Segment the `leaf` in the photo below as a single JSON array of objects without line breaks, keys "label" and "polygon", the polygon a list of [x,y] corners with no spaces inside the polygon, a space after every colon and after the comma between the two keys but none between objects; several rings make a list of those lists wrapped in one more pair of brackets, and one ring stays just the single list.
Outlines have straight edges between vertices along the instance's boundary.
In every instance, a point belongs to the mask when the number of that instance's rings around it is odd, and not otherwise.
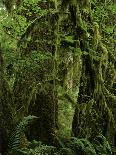
[{"label": "leaf", "polygon": [[72,43],[73,45],[74,41],[75,43],[74,36],[65,36],[64,41],[69,42],[67,43]]}]

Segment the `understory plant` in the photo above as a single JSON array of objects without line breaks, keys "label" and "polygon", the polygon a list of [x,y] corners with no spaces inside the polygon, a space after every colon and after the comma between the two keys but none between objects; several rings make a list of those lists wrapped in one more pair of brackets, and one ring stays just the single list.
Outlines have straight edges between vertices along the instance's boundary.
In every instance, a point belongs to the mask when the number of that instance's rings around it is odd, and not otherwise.
[{"label": "understory plant", "polygon": [[23,132],[26,126],[27,123],[28,125],[29,120],[31,120],[37,117],[28,116],[27,118],[18,125],[16,129],[11,135],[10,139],[8,155],[112,155],[111,147],[110,146],[107,140],[103,135],[99,135],[95,138],[92,141],[85,138],[81,138],[79,139],[75,137],[71,137],[67,139],[60,138],[59,140],[61,141],[63,145],[59,147],[54,146],[50,146],[45,144],[40,141],[33,140],[29,142],[30,141],[26,141],[27,145],[24,146],[26,147],[20,145],[24,137],[21,137],[22,134],[23,136]]}]

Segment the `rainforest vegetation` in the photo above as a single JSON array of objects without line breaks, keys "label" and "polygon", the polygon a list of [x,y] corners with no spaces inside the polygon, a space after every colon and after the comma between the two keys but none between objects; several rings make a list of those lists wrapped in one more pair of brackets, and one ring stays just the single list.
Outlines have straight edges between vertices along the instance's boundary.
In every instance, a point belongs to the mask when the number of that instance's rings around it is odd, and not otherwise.
[{"label": "rainforest vegetation", "polygon": [[0,0],[0,155],[116,155],[116,46],[116,4],[114,0]]}]

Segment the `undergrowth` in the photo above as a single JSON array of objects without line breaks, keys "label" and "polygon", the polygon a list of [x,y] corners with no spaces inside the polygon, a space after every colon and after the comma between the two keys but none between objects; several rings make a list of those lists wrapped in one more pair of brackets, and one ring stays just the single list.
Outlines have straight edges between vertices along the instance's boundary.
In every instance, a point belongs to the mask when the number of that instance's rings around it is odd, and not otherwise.
[{"label": "undergrowth", "polygon": [[25,132],[27,126],[35,119],[37,119],[37,117],[35,116],[27,116],[21,121],[19,123],[16,127],[12,132],[9,138],[8,152],[7,155],[112,155],[111,147],[110,146],[107,140],[103,135],[99,135],[94,138],[91,140],[89,140],[85,138],[81,138],[79,139],[75,137],[65,138],[58,138],[60,142],[61,140],[62,145],[60,147],[50,146],[46,145],[39,141],[34,140],[30,142],[27,139],[24,132]]},{"label": "undergrowth", "polygon": [[46,145],[39,141],[34,140],[30,142],[28,142],[28,146],[26,148],[14,149],[10,155],[112,155],[111,147],[106,139],[103,135],[99,135],[99,136],[94,139],[94,140],[90,142],[89,140],[84,138],[80,139],[73,137],[72,137],[69,139],[65,139],[64,143],[64,147],[59,148],[52,146],[50,146]]}]

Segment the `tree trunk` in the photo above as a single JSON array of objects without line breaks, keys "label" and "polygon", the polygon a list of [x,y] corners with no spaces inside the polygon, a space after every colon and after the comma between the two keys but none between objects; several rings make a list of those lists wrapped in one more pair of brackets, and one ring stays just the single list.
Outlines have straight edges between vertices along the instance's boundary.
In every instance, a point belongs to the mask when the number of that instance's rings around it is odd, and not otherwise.
[{"label": "tree trunk", "polygon": [[[12,128],[14,124],[14,120],[13,118],[14,112],[13,105],[12,94],[10,90],[9,86],[5,78],[4,69],[4,63],[3,59],[1,45],[0,47],[0,149],[1,153],[4,153],[6,151],[7,147],[7,145],[8,135]],[[12,108],[11,106],[12,104]]]},{"label": "tree trunk", "polygon": [[56,138],[55,136],[58,129],[58,123],[57,125],[58,117],[57,119],[58,115],[57,94],[53,92],[52,84],[50,87],[43,91],[39,91],[36,95],[36,100],[35,98],[34,104],[31,104],[29,111],[32,115],[34,115],[38,117],[38,119],[34,125],[32,126],[31,126],[30,130],[29,137],[31,137],[31,139],[36,138],[36,139],[41,141],[47,144],[55,145]]}]

